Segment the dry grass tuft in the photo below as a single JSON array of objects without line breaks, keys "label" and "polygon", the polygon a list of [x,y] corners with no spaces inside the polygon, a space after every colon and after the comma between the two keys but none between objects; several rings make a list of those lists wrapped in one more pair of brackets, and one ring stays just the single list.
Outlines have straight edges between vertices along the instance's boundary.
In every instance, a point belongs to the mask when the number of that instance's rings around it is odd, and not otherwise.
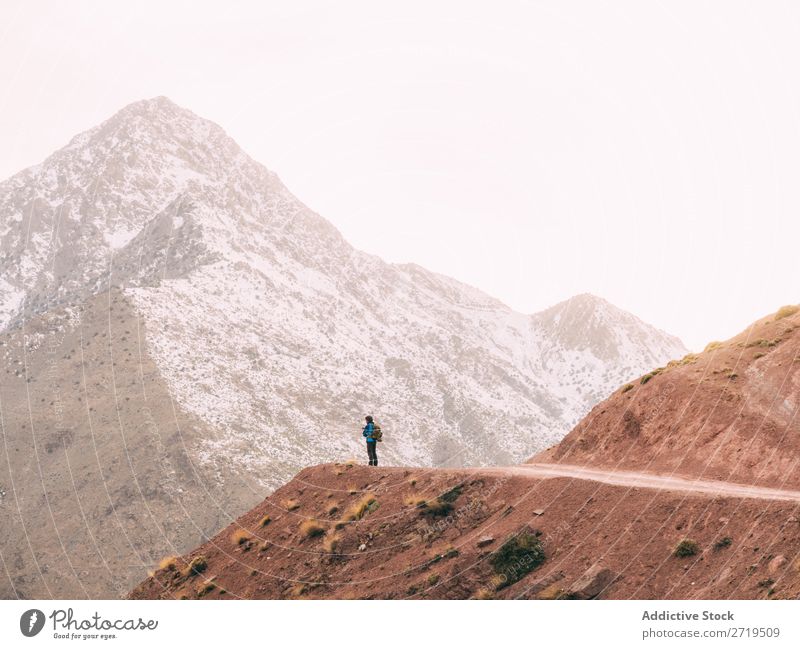
[{"label": "dry grass tuft", "polygon": [[300,503],[295,499],[290,499],[283,502],[284,508],[288,511],[292,511],[296,510],[300,507]]},{"label": "dry grass tuft", "polygon": [[172,571],[176,570],[178,561],[178,557],[174,556],[167,556],[162,559],[159,563],[159,570],[168,570]]},{"label": "dry grass tuft", "polygon": [[565,591],[557,584],[551,584],[539,592],[536,599],[545,600],[560,600],[565,598]]},{"label": "dry grass tuft", "polygon": [[191,561],[184,571],[184,576],[188,577],[189,576],[196,575],[200,574],[206,570],[208,566],[206,558],[202,555],[199,555],[191,560]]},{"label": "dry grass tuft", "polygon": [[700,550],[700,546],[696,541],[689,539],[683,539],[676,546],[673,553],[675,557],[684,558],[696,555]]},{"label": "dry grass tuft", "polygon": [[232,533],[230,538],[232,543],[237,546],[241,546],[247,544],[252,538],[251,534],[247,530],[243,529],[238,529]]},{"label": "dry grass tuft", "polygon": [[271,521],[272,520],[270,516],[268,515],[264,515],[259,522],[259,527],[264,527],[268,525]]},{"label": "dry grass tuft", "polygon": [[318,521],[314,519],[309,519],[300,524],[299,528],[301,535],[307,538],[312,538],[323,535],[325,532],[325,527]]},{"label": "dry grass tuft", "polygon": [[340,535],[333,533],[327,533],[325,537],[322,542],[322,547],[324,551],[331,554],[335,553],[341,541]]},{"label": "dry grass tuft", "polygon": [[347,522],[352,521],[359,520],[367,513],[373,511],[377,508],[378,504],[376,497],[372,494],[366,494],[347,509],[344,515],[343,520]]},{"label": "dry grass tuft", "polygon": [[407,506],[414,507],[424,507],[426,504],[428,499],[426,497],[419,494],[412,494],[404,498],[404,502]]},{"label": "dry grass tuft", "polygon": [[800,311],[800,305],[785,305],[778,310],[775,315],[775,320],[779,320],[793,315]]},{"label": "dry grass tuft", "polygon": [[640,383],[643,385],[647,383],[656,376],[662,373],[665,368],[656,368],[649,373],[644,375],[640,380]]},{"label": "dry grass tuft", "polygon": [[210,592],[215,589],[215,585],[212,581],[207,581],[202,584],[199,588],[197,592],[197,597],[202,597]]}]

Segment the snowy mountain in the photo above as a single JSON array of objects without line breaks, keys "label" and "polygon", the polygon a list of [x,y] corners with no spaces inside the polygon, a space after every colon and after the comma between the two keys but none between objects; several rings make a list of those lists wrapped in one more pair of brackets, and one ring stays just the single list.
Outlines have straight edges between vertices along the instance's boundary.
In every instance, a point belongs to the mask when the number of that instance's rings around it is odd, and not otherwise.
[{"label": "snowy mountain", "polygon": [[384,428],[381,462],[441,466],[520,461],[562,438],[588,409],[624,382],[685,353],[680,342],[598,298],[583,294],[536,315],[519,314],[482,292],[412,264],[396,265],[352,248],[334,227],[295,198],[274,174],[248,157],[219,127],[161,98],[131,104],[100,126],[78,136],[44,162],[0,184],[0,394],[4,460],[0,470],[0,546],[6,571],[0,577],[0,597],[106,597],[121,595],[162,557],[198,545],[304,466],[364,455],[359,427],[364,414],[374,413]]},{"label": "snowy mountain", "polygon": [[306,207],[287,190],[276,175],[248,157],[222,129],[161,97],[132,104],[99,126],[78,136],[47,160],[0,185],[1,243],[0,322],[5,327],[24,326],[24,319],[61,305],[76,303],[111,286],[121,288],[134,305],[147,331],[145,342],[179,407],[208,424],[215,434],[199,443],[197,458],[204,464],[233,463],[273,487],[302,466],[362,452],[357,426],[364,413],[375,413],[385,429],[384,459],[393,463],[452,465],[515,462],[557,441],[596,403],[623,382],[686,352],[680,342],[601,300],[584,294],[534,316],[517,313],[480,291],[414,265],[396,265],[352,248],[332,225]]}]

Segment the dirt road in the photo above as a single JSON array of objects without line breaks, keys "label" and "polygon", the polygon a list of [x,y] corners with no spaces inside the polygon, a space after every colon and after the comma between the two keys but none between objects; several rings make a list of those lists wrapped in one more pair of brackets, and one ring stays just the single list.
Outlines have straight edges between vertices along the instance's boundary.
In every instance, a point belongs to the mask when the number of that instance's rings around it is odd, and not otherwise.
[{"label": "dirt road", "polygon": [[666,476],[654,474],[625,471],[615,471],[560,464],[540,464],[536,463],[507,467],[488,467],[475,470],[481,472],[509,474],[542,478],[555,477],[566,477],[615,485],[661,490],[693,493],[714,496],[800,502],[800,491],[777,489],[728,482],[696,479],[678,476]]}]

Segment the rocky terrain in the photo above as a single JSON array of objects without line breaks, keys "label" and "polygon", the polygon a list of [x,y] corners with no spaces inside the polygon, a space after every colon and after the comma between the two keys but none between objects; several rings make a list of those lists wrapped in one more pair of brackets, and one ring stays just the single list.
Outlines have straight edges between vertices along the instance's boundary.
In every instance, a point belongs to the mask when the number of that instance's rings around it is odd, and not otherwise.
[{"label": "rocky terrain", "polygon": [[206,543],[184,556],[166,556],[128,597],[152,599],[324,598],[345,599],[630,599],[729,599],[796,598],[800,593],[800,531],[797,503],[718,497],[617,486],[566,478],[534,479],[515,472],[375,468],[334,464],[309,468]]},{"label": "rocky terrain", "polygon": [[131,104],[99,126],[81,134],[43,162],[0,184],[0,391],[3,460],[0,464],[1,559],[0,597],[109,597],[126,591],[158,556],[194,547],[304,467],[364,454],[358,426],[365,413],[376,413],[386,434],[381,460],[398,465],[451,466],[515,463],[556,442],[600,399],[649,368],[686,354],[681,342],[592,295],[577,296],[536,315],[518,313],[476,289],[411,264],[392,264],[351,247],[333,226],[296,199],[273,173],[247,156],[222,129],[161,97]]}]

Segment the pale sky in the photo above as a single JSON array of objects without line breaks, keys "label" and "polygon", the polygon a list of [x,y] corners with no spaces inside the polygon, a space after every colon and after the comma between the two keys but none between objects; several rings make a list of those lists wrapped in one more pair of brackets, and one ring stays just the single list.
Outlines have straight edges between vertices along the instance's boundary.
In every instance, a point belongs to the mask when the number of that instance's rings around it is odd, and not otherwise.
[{"label": "pale sky", "polygon": [[412,261],[477,286],[522,312],[533,312],[580,292],[592,292],[681,337],[691,349],[732,335],[783,304],[800,302],[800,3],[786,2],[458,2],[114,2],[2,0],[0,7],[0,178],[35,163],[133,100],[162,95],[222,125],[248,153],[274,171],[301,200],[335,224],[354,245],[391,261]]}]

